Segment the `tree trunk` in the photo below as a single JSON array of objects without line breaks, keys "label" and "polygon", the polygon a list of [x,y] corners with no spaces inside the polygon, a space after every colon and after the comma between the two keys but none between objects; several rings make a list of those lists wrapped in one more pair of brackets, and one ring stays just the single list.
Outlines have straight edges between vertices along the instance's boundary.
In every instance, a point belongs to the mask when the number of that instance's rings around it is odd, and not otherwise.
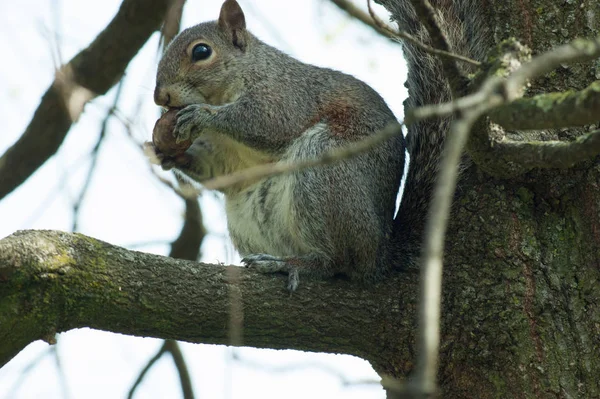
[{"label": "tree trunk", "polygon": [[[446,242],[443,294],[440,384],[445,397],[460,398],[600,397],[600,227],[600,166],[596,157],[595,162],[586,162],[571,170],[536,170],[518,178],[501,179],[482,172],[474,164],[464,171],[458,188]],[[593,1],[576,2],[548,0],[510,1],[462,1],[464,8],[472,12],[462,14],[454,9],[456,2],[432,1],[433,6],[442,10],[444,24],[451,25],[461,21],[466,25],[458,34],[466,43],[458,43],[456,50],[466,51],[468,56],[479,58],[503,40],[512,37],[531,48],[534,55],[578,37],[596,37],[600,27],[600,3]],[[583,89],[600,76],[600,64],[597,60],[594,68],[587,63],[566,67],[533,82],[528,94]],[[424,93],[423,97],[444,91],[442,87],[431,87],[414,72],[427,68],[423,60],[412,56],[409,48],[409,95]],[[414,34],[419,32],[418,24],[406,12],[410,1],[382,0],[402,29]],[[544,139],[569,139],[588,129],[537,132]],[[509,136],[529,138],[526,132],[505,132]],[[399,375],[409,371],[404,367]]]}]

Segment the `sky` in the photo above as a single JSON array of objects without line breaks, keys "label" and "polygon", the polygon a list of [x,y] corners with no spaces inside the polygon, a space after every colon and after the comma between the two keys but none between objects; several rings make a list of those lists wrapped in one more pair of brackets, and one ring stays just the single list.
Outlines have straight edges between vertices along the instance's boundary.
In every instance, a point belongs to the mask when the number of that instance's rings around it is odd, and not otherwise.
[{"label": "sky", "polygon": [[[117,245],[158,254],[168,254],[170,242],[180,233],[184,204],[150,172],[150,165],[139,150],[139,143],[148,140],[159,111],[152,99],[158,52],[158,37],[156,33],[129,66],[119,106],[119,117],[109,120],[107,135],[100,148],[97,167],[79,213],[77,231]],[[89,43],[106,25],[117,11],[120,0],[87,1],[69,0],[25,0],[10,2],[3,0],[0,4],[0,54],[6,55],[0,66],[0,116],[4,126],[0,138],[0,154],[10,147],[24,131],[41,97],[53,79],[56,66],[66,62]],[[272,0],[238,0],[245,12],[248,28],[264,41],[305,62],[341,70],[365,81],[381,94],[398,117],[402,117],[402,102],[406,96],[404,85],[406,71],[400,47],[349,18],[326,0],[291,2]],[[376,384],[347,384],[343,382],[377,381],[378,377],[367,361],[351,356],[227,347],[183,343],[183,349],[198,398],[384,398],[383,390]],[[125,397],[141,369],[162,344],[161,340],[126,336],[87,329],[80,329],[58,335],[58,345],[50,347],[44,342],[32,343],[0,371],[0,398],[103,398]],[[71,231],[73,226],[73,204],[78,197],[90,167],[90,154],[99,136],[100,125],[115,96],[115,89],[91,102],[56,154],[22,186],[0,202],[0,238],[22,229],[53,229]],[[239,264],[239,258],[228,239],[222,200],[217,193],[205,193],[200,200],[207,233],[202,249],[202,262]],[[181,398],[178,378],[169,356],[165,356],[152,369],[139,389],[137,398]],[[221,4],[220,0],[187,0],[182,27],[217,18]],[[384,20],[388,19],[384,9],[376,8]],[[127,120],[132,127],[129,132],[121,120]],[[355,1],[364,8],[366,3]]]}]

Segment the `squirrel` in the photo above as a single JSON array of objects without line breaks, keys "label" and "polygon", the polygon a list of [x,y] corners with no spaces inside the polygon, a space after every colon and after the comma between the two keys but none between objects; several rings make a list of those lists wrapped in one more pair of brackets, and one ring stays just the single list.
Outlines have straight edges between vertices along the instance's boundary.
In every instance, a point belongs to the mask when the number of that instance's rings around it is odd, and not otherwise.
[{"label": "squirrel", "polygon": [[[209,179],[260,164],[275,162],[296,162],[317,157],[329,150],[346,146],[376,133],[397,119],[378,93],[365,83],[344,73],[303,63],[264,43],[246,29],[244,13],[236,0],[225,0],[217,21],[205,22],[182,31],[166,49],[158,67],[154,99],[156,104],[170,110],[178,110],[173,134],[177,142],[191,141],[191,146],[180,156],[167,156],[151,143],[147,143],[151,157],[166,170],[173,169],[200,183]],[[223,189],[230,236],[245,265],[265,273],[288,272],[288,290],[297,290],[300,276],[327,278],[340,274],[359,281],[375,281],[386,274],[394,263],[394,210],[405,162],[405,142],[401,134],[365,153],[332,165],[303,170],[290,174],[267,177]]]}]

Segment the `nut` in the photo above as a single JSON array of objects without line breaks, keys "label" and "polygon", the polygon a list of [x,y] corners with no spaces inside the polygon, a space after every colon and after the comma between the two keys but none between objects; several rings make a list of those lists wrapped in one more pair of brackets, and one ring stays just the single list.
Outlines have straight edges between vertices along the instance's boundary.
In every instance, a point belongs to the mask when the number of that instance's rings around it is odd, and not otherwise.
[{"label": "nut", "polygon": [[191,145],[191,140],[184,140],[183,142],[177,143],[173,134],[176,125],[178,109],[172,108],[162,115],[156,122],[153,131],[152,141],[158,151],[169,157],[175,157],[184,153]]}]

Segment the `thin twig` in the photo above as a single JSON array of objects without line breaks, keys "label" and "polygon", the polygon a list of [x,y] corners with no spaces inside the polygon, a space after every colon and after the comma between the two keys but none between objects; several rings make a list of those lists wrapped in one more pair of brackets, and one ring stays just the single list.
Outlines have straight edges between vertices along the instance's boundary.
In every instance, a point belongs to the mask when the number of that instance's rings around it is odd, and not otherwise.
[{"label": "thin twig", "polygon": [[79,216],[79,211],[87,193],[94,173],[96,169],[99,153],[102,142],[103,142],[107,132],[108,122],[116,109],[121,95],[125,79],[123,78],[118,84],[112,106],[107,112],[102,122],[100,132],[96,143],[90,154],[91,158],[91,163],[88,169],[87,175],[83,186],[78,197],[73,205],[73,222],[71,231],[76,232],[78,228]]},{"label": "thin twig", "polygon": [[22,369],[19,376],[8,390],[4,391],[7,393],[4,399],[8,399],[17,397],[17,393],[30,373],[35,369],[42,360],[53,353],[53,347],[55,346],[51,346],[38,353],[36,357],[32,360],[25,366]]},{"label": "thin twig", "polygon": [[564,64],[588,61],[600,57],[600,36],[594,39],[578,39],[570,43],[561,46],[534,58],[529,62],[524,64],[505,80],[497,77],[491,77],[486,80],[478,91],[471,94],[446,103],[424,106],[407,111],[406,124],[408,125],[421,120],[450,116],[458,112],[473,108],[483,102],[488,103],[488,110],[500,105],[516,100],[522,95],[522,88],[531,79],[549,72]]},{"label": "thin twig", "polygon": [[152,367],[162,356],[167,350],[166,340],[159,350],[148,362],[144,367],[138,376],[136,380],[130,389],[128,395],[128,399],[132,399],[136,390],[139,386],[147,373]]},{"label": "thin twig", "polygon": [[224,176],[209,180],[203,183],[205,189],[223,189],[246,181],[250,181],[272,176],[291,173],[313,167],[327,165],[347,159],[365,152],[377,146],[387,140],[391,138],[402,134],[402,125],[397,123],[391,123],[383,129],[375,134],[363,140],[344,147],[334,149],[326,152],[318,157],[299,162],[285,163],[283,162],[260,165],[246,169]]},{"label": "thin twig", "polygon": [[367,0],[367,5],[369,13],[375,25],[379,27],[382,31],[386,32],[388,36],[403,39],[409,42],[428,53],[467,63],[476,66],[481,66],[481,63],[477,61],[461,55],[429,46],[423,43],[405,31],[397,31],[388,25],[378,17],[372,8],[371,0]]},{"label": "thin twig", "polygon": [[[424,25],[435,48],[447,52],[451,52],[450,46],[439,25],[435,11],[428,0],[410,0],[419,18],[420,22]],[[440,55],[439,57],[443,68],[444,74],[449,84],[454,98],[458,97],[464,89],[466,78],[463,76],[454,60]]]},{"label": "thin twig", "polygon": [[378,33],[388,38],[394,38],[397,36],[394,31],[390,28],[386,27],[384,23],[382,27],[373,19],[366,13],[361,9],[348,0],[330,0],[333,4],[353,18],[359,21],[372,29]]},{"label": "thin twig", "polygon": [[166,340],[164,344],[167,351],[171,354],[180,378],[180,382],[182,389],[183,399],[193,399],[195,397],[189,372],[186,362],[184,358],[178,342],[174,340]]},{"label": "thin twig", "polygon": [[439,342],[439,328],[441,300],[442,266],[442,261],[444,249],[444,239],[457,178],[460,158],[472,127],[485,109],[475,109],[464,112],[463,117],[453,122],[447,139],[436,182],[424,234],[426,238],[423,251],[424,263],[421,276],[418,343],[419,350],[415,375],[415,380],[419,392],[426,395],[433,395],[437,389],[436,383],[437,377]]},{"label": "thin twig", "polygon": [[69,391],[65,372],[60,356],[58,352],[58,344],[53,344],[55,345],[51,345],[50,349],[55,361],[56,369],[58,376],[59,383],[62,391],[62,397],[65,399],[71,398],[71,395]]},{"label": "thin twig", "polygon": [[564,64],[588,61],[600,57],[600,35],[594,39],[578,39],[547,52],[535,58],[529,63],[524,65],[512,75],[507,81],[505,87],[505,92],[508,102],[520,97],[519,90],[532,78],[543,75],[550,72]]}]

